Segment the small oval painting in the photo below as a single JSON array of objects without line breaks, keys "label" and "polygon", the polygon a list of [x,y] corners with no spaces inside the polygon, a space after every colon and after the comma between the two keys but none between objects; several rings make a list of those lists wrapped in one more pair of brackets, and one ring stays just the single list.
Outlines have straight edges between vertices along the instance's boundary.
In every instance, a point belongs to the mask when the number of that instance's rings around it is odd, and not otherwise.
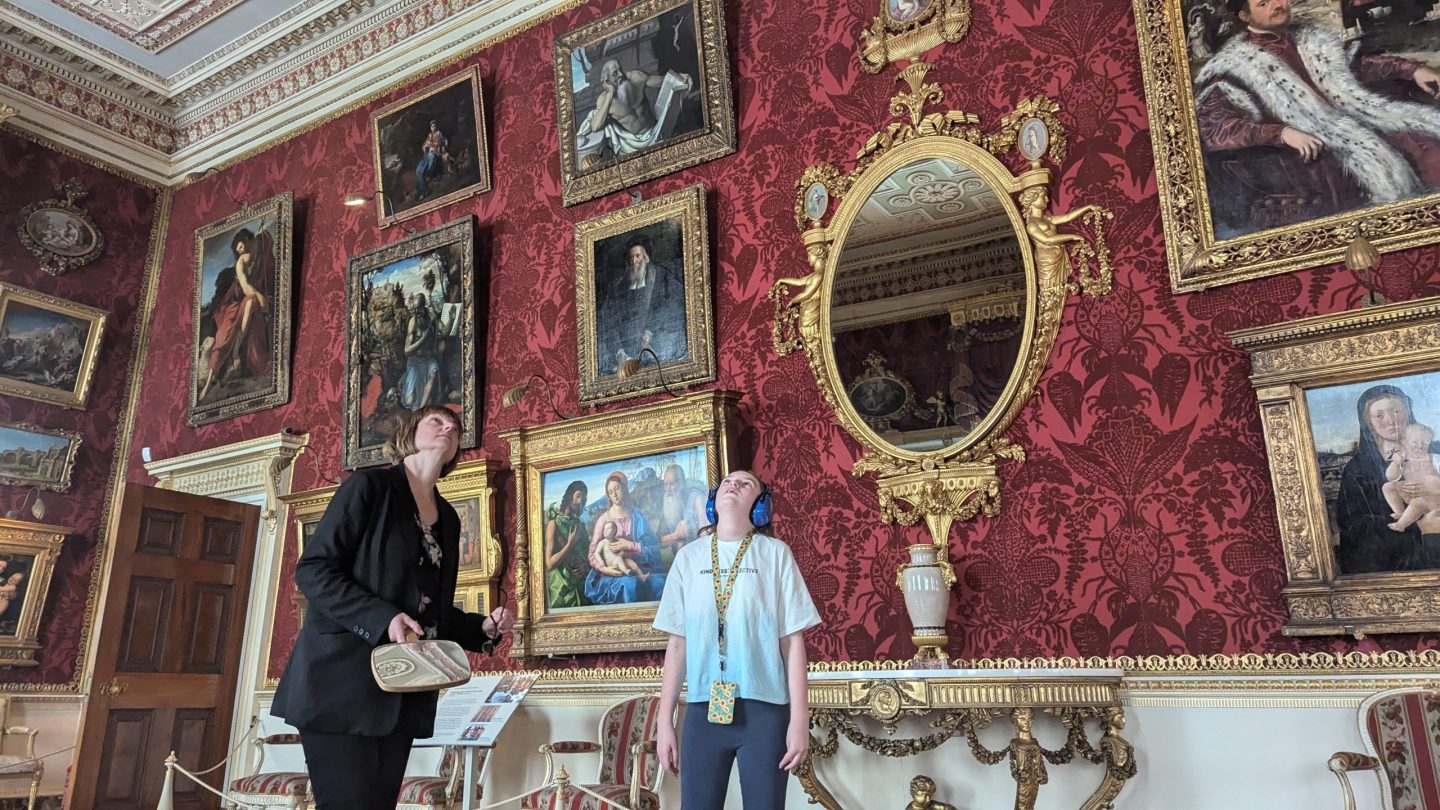
[{"label": "small oval painting", "polygon": [[929,8],[934,0],[886,0],[885,7],[889,17],[893,22],[904,23],[916,20]]},{"label": "small oval painting", "polygon": [[98,235],[90,224],[72,213],[63,209],[50,207],[41,207],[32,212],[23,225],[33,241],[48,251],[68,257],[81,257],[96,249]]},{"label": "small oval painting", "polygon": [[849,392],[850,399],[857,412],[864,418],[872,420],[889,418],[903,411],[908,403],[909,395],[904,385],[897,380],[887,377],[872,377],[857,383]]},{"label": "small oval painting", "polygon": [[827,188],[821,183],[816,182],[808,186],[805,193],[804,204],[807,217],[818,222],[825,214],[828,209],[829,200]]},{"label": "small oval painting", "polygon": [[1042,120],[1033,117],[1026,120],[1021,126],[1019,134],[1019,151],[1028,160],[1039,160],[1045,153],[1048,146],[1048,129]]}]

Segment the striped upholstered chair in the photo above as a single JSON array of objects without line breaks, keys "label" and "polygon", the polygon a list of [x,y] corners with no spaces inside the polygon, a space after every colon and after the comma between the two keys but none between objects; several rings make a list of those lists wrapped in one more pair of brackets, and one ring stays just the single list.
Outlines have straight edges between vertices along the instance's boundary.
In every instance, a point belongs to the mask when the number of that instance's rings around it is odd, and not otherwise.
[{"label": "striped upholstered chair", "polygon": [[609,707],[602,717],[599,726],[599,743],[580,741],[553,742],[541,746],[540,751],[546,758],[545,784],[549,784],[555,775],[555,754],[600,753],[600,762],[595,782],[574,782],[608,800],[603,801],[571,787],[562,798],[553,786],[524,798],[521,807],[529,810],[658,810],[660,782],[663,774],[656,751],[656,735],[659,721],[658,696],[647,694],[621,700]]},{"label": "striped upholstered chair", "polygon": [[299,734],[281,733],[258,737],[254,743],[258,750],[255,766],[251,774],[231,781],[227,792],[232,799],[244,806],[273,806],[303,810],[313,805],[310,793],[310,780],[306,771],[283,771],[263,772],[266,749],[271,746],[300,746]]},{"label": "striped upholstered chair", "polygon": [[1329,768],[1341,782],[1346,810],[1356,810],[1356,804],[1348,776],[1350,771],[1365,770],[1374,771],[1381,780],[1381,803],[1384,810],[1440,810],[1440,690],[1408,687],[1379,692],[1365,699],[1359,709],[1360,731],[1367,753],[1337,752],[1329,759]]},{"label": "striped upholstered chair", "polygon": [[[444,746],[435,775],[407,775],[402,784],[397,803],[397,810],[453,810],[462,804],[464,779],[468,777],[462,773],[464,761],[463,752],[456,746]],[[476,773],[468,775],[475,783],[475,795],[477,799],[481,796],[480,778],[483,773],[489,749],[477,750]]]}]

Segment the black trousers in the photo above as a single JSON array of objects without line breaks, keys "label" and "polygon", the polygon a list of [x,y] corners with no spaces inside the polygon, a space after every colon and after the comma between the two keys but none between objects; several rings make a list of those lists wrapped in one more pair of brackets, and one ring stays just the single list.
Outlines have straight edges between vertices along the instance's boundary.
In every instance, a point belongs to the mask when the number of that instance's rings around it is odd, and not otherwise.
[{"label": "black trousers", "polygon": [[708,723],[708,703],[692,701],[687,705],[681,741],[681,810],[723,810],[733,765],[738,759],[742,806],[747,810],[783,810],[790,773],[778,767],[785,754],[790,707],[757,700],[736,698],[732,724]]},{"label": "black trousers", "polygon": [[317,810],[393,810],[396,804],[414,737],[405,732],[376,737],[322,732],[300,729],[300,735]]}]

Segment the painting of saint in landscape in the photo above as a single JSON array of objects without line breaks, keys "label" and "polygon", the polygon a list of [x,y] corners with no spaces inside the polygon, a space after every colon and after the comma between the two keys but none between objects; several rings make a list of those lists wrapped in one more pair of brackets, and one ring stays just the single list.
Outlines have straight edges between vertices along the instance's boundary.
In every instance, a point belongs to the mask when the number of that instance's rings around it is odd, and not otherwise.
[{"label": "painting of saint in landscape", "polygon": [[473,220],[468,218],[417,235],[351,259],[348,291],[346,456],[349,469],[383,461],[383,446],[403,414],[432,404],[450,408],[459,416],[464,433],[460,446],[473,447],[476,441],[473,329]]}]

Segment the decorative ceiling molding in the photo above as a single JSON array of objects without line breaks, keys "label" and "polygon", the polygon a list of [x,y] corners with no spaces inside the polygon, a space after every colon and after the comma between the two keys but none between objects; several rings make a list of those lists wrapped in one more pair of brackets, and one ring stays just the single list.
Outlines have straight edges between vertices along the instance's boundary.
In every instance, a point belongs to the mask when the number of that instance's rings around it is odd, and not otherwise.
[{"label": "decorative ceiling molding", "polygon": [[236,5],[243,0],[51,0],[55,5],[92,22],[149,52],[157,52]]},{"label": "decorative ceiling molding", "polygon": [[317,13],[290,18],[291,25],[260,44],[250,32],[220,52],[166,79],[91,47],[70,49],[39,32],[8,1],[0,0],[0,100],[27,110],[11,125],[78,150],[106,163],[166,185],[176,184],[189,171],[239,159],[341,114],[427,72],[455,61],[577,5],[584,0],[393,0],[347,0],[328,9],[315,9],[323,0],[296,5]]}]

